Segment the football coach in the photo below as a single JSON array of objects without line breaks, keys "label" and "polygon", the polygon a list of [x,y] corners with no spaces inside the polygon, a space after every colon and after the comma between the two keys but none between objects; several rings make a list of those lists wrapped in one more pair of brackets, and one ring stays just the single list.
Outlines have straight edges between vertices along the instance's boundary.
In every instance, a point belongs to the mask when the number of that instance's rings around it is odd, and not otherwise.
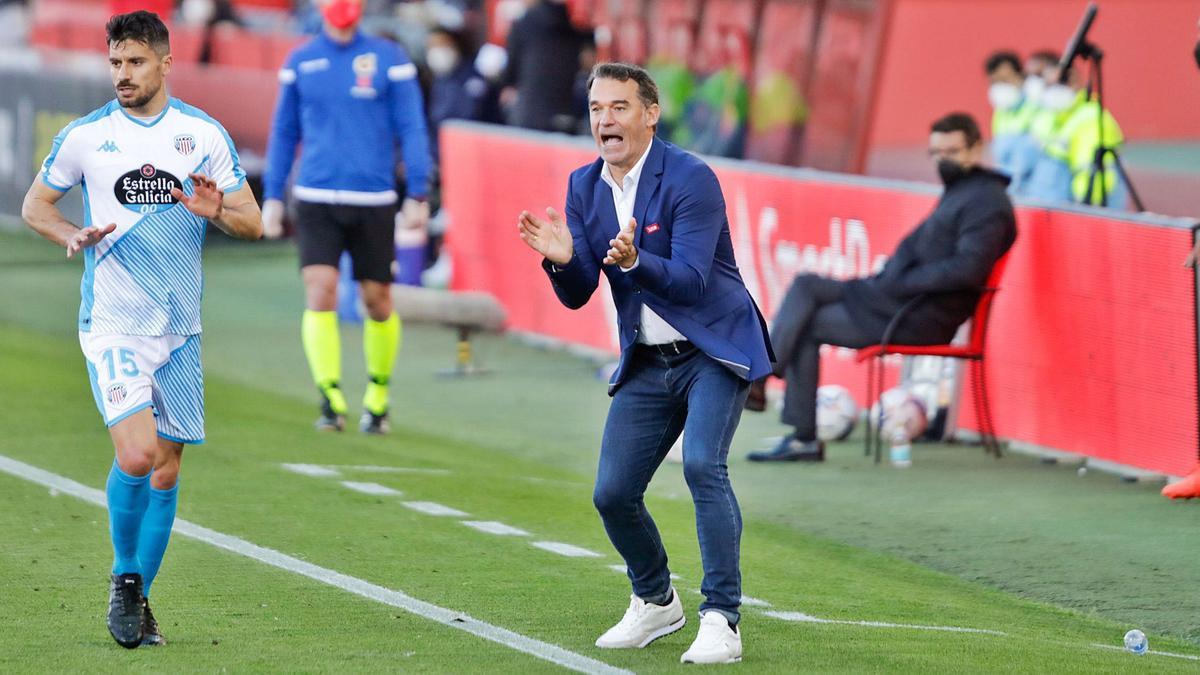
[{"label": "football coach", "polygon": [[704,573],[700,628],[694,642],[681,658],[682,662],[725,663],[741,659],[739,550],[742,520],[728,476],[727,455],[751,381],[771,372],[773,357],[765,322],[743,283],[735,260],[721,187],[712,170],[700,159],[654,137],[660,114],[657,86],[643,68],[607,62],[594,67],[588,85],[591,131],[600,155],[596,161],[573,172],[569,179],[565,220],[551,208],[544,218],[522,211],[518,224],[520,239],[544,257],[543,266],[560,301],[571,310],[581,308],[596,290],[601,272],[607,275],[618,314],[621,358],[608,386],[612,401],[604,431],[593,499],[611,541],[625,561],[634,594],[623,618],[595,642],[603,648],[640,648],[683,627],[686,621],[678,592],[672,587],[666,551],[642,497],[651,478],[682,431],[685,476],[693,498]]}]

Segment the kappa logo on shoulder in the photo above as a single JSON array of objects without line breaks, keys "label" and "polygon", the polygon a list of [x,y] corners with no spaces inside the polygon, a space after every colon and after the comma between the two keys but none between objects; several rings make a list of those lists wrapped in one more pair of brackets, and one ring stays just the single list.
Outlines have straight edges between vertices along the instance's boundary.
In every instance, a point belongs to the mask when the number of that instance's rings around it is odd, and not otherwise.
[{"label": "kappa logo on shoulder", "polygon": [[103,152],[110,153],[121,152],[117,145],[111,140],[107,140],[95,150],[98,152]]}]

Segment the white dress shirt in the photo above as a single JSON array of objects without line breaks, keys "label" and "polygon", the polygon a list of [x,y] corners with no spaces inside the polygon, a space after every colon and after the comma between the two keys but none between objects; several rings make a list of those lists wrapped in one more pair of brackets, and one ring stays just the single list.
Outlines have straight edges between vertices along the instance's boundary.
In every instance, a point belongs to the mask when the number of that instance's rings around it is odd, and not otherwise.
[{"label": "white dress shirt", "polygon": [[[601,178],[611,187],[619,228],[624,229],[632,218],[641,173],[654,139],[635,165],[624,177],[622,184],[618,184],[611,174],[609,165],[605,163],[601,172]],[[641,312],[641,328],[637,336],[637,341],[646,344],[664,344],[688,339],[644,303]],[[621,268],[622,272],[630,272],[640,264],[640,256],[633,266],[627,269]],[[638,223],[638,227],[644,227],[646,223]]]}]

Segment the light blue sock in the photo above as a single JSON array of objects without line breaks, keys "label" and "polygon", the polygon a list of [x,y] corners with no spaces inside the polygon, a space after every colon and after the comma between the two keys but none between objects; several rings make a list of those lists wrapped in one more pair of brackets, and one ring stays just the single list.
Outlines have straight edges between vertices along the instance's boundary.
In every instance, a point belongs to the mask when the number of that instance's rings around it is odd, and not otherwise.
[{"label": "light blue sock", "polygon": [[106,488],[110,525],[110,530],[114,551],[113,574],[142,573],[138,558],[138,547],[139,533],[149,500],[149,484],[150,474],[138,477],[129,475],[122,471],[114,458],[113,466],[108,477]]},{"label": "light blue sock", "polygon": [[176,512],[179,485],[178,481],[171,489],[161,490],[151,487],[149,491],[149,504],[144,517],[137,548],[138,556],[142,568],[144,596],[149,597],[151,586],[161,565],[168,543]]}]

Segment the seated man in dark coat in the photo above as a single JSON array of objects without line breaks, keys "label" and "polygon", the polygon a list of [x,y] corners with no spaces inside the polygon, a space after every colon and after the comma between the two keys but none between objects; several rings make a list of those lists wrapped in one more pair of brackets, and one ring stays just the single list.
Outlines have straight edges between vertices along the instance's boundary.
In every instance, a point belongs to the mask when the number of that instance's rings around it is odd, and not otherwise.
[{"label": "seated man in dark coat", "polygon": [[[1008,177],[980,166],[985,149],[977,123],[966,113],[952,113],[932,124],[929,152],[946,187],[933,212],[905,238],[877,276],[840,282],[810,274],[796,277],[776,315],[770,337],[777,356],[774,374],[786,380],[782,422],[795,428],[771,451],[749,453],[750,461],[823,461],[825,445],[816,438],[816,395],[819,379],[819,347],[824,344],[855,348],[879,344],[891,319],[910,299],[922,297],[896,328],[890,343],[912,345],[949,343],[959,326],[971,316],[994,263],[1011,247],[1017,235],[1012,205],[1006,193]],[[765,406],[765,378],[755,383],[746,407],[762,410]]]}]

